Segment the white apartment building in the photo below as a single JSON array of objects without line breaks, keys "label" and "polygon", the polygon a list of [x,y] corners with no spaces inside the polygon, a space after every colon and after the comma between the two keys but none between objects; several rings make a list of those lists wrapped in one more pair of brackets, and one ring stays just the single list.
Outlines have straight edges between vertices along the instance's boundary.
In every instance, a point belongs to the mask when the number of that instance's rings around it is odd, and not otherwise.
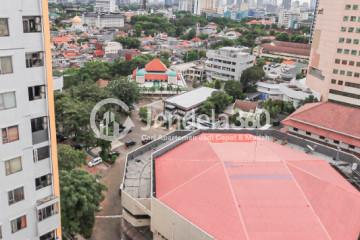
[{"label": "white apartment building", "polygon": [[48,2],[44,0],[2,0],[0,6],[0,145],[0,239],[7,240],[50,240],[61,239],[60,213],[59,209],[60,199],[57,156],[52,74],[48,9]]},{"label": "white apartment building", "polygon": [[96,0],[95,5],[95,11],[98,12],[116,12],[117,8],[116,4],[116,0]]},{"label": "white apartment building", "polygon": [[224,47],[217,50],[211,50],[207,51],[207,59],[206,63],[205,68],[207,75],[207,79],[210,81],[215,80],[226,81],[231,80],[235,80],[240,81],[240,78],[243,71],[253,66],[256,57],[250,54],[251,49],[247,47]]},{"label": "white apartment building", "polygon": [[300,17],[300,12],[295,11],[291,10],[281,9],[279,13],[278,27],[290,28],[294,28],[296,23],[299,21]]},{"label": "white apartment building", "polygon": [[92,27],[103,28],[120,28],[124,27],[125,22],[124,20],[124,16],[121,14],[115,14],[95,13],[87,13],[82,15],[82,23]]},{"label": "white apartment building", "polygon": [[110,41],[112,42],[107,42],[104,47],[105,55],[118,54],[119,54],[119,51],[123,49],[122,44],[118,42],[116,42]]}]

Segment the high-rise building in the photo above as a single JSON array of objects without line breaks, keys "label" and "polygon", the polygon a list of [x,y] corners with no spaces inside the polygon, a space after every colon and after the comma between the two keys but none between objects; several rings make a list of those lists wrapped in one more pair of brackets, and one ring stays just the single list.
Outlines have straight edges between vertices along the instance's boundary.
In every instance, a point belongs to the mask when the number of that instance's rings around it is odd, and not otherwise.
[{"label": "high-rise building", "polygon": [[179,2],[178,7],[180,11],[188,11],[193,12],[193,0],[179,0]]},{"label": "high-rise building", "polygon": [[98,12],[115,12],[117,7],[116,5],[116,1],[114,0],[96,0],[95,5],[95,11]]},{"label": "high-rise building", "polygon": [[282,5],[283,8],[288,10],[291,9],[291,0],[283,0]]},{"label": "high-rise building", "polygon": [[2,0],[0,10],[0,132],[1,136],[0,141],[0,239],[9,240],[28,239],[35,240],[61,239],[58,165],[57,158],[53,87],[49,22],[47,0]]},{"label": "high-rise building", "polygon": [[337,102],[359,107],[360,105],[360,62],[359,58],[360,52],[360,2],[352,0],[342,0],[336,1],[331,4],[324,0],[320,0],[317,7],[316,20],[313,31],[311,58],[307,79],[308,86],[321,94],[323,100]]}]

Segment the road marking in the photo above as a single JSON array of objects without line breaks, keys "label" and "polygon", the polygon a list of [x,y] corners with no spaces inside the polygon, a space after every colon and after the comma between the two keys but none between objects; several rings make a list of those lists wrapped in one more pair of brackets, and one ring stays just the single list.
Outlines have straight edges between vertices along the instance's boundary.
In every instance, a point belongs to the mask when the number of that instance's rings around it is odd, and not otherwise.
[{"label": "road marking", "polygon": [[103,219],[111,219],[122,218],[122,215],[111,215],[109,216],[96,216],[96,218]]}]

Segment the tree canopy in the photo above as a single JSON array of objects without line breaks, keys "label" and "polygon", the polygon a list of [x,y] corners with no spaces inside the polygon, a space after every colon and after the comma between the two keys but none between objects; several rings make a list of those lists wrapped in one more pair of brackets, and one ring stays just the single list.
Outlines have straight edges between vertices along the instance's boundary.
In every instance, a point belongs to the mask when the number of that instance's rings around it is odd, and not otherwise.
[{"label": "tree canopy", "polygon": [[231,80],[226,82],[224,86],[224,90],[227,94],[233,98],[233,100],[240,99],[244,98],[243,97],[242,85],[241,84],[239,81]]},{"label": "tree canopy", "polygon": [[68,145],[63,144],[59,144],[58,147],[58,156],[59,168],[63,170],[71,170],[75,168],[79,167],[85,163],[86,154],[83,151],[77,150]]}]

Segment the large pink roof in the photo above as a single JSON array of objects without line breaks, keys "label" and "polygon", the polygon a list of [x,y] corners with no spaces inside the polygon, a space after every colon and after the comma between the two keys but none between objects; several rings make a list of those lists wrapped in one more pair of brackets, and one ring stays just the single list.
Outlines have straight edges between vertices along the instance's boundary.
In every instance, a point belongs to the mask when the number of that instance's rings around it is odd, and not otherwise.
[{"label": "large pink roof", "polygon": [[265,240],[288,240],[357,239],[360,227],[360,193],[352,186],[326,162],[315,157],[268,140],[256,139],[252,135],[240,134],[216,134],[204,133],[182,144],[174,149],[155,159],[155,171],[156,197],[175,211],[218,240]]}]

